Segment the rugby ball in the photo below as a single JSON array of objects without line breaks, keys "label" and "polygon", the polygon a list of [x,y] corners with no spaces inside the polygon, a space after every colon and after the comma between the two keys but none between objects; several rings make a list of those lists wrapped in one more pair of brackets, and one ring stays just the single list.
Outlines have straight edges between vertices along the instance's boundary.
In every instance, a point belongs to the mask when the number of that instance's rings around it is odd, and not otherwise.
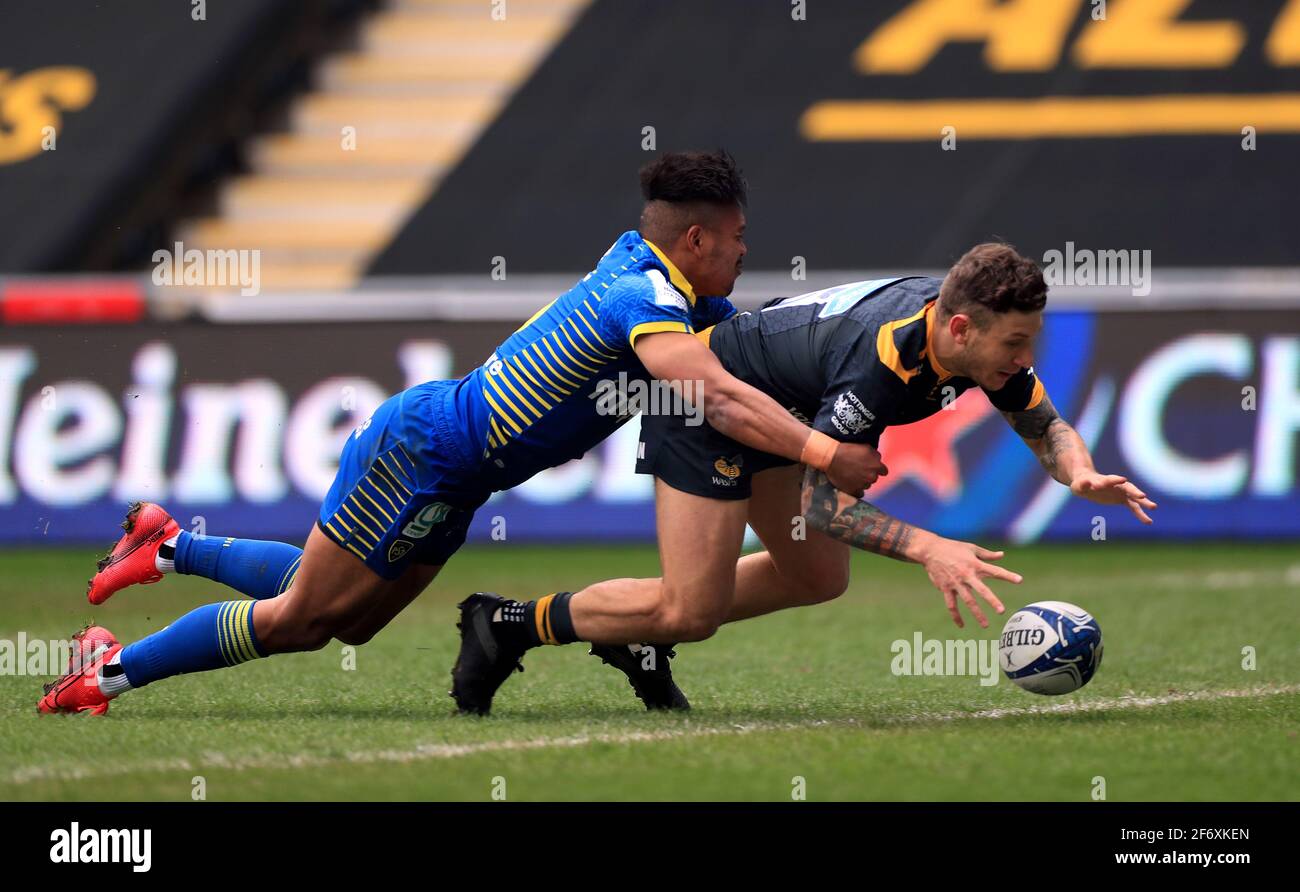
[{"label": "rugby ball", "polygon": [[1037,694],[1054,695],[1069,693],[1088,683],[1101,663],[1103,649],[1101,631],[1095,618],[1078,606],[1060,601],[1039,601],[1018,610],[1005,623],[1000,640],[1000,665],[1005,675],[1021,688]]}]

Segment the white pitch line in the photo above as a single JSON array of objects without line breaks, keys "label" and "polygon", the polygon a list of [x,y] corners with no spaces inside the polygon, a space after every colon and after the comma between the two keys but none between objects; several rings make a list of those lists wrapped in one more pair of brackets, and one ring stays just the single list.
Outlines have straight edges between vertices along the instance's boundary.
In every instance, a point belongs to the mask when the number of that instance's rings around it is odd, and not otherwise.
[{"label": "white pitch line", "polygon": [[835,719],[794,722],[761,722],[706,728],[599,734],[455,744],[424,744],[408,749],[363,750],[335,757],[309,755],[232,757],[221,753],[205,753],[195,759],[164,759],[138,763],[82,767],[30,766],[11,771],[7,782],[18,785],[47,780],[72,781],[137,773],[172,771],[185,772],[216,768],[238,771],[281,768],[313,768],[352,764],[402,763],[455,758],[490,753],[585,747],[595,744],[628,744],[726,736],[742,736],[756,733],[833,728],[885,729],[900,726],[1045,715],[1073,714],[1157,707],[1187,702],[1204,702],[1238,698],[1267,697],[1300,692],[1300,684],[1229,690],[1185,692],[1156,696],[1130,696],[1036,706],[996,708],[970,712],[921,713],[872,720]]},{"label": "white pitch line", "polygon": [[[1125,581],[1135,585],[1155,585],[1188,589],[1244,589],[1278,585],[1290,588],[1300,588],[1300,564],[1291,564],[1283,568],[1268,570],[1242,570],[1199,572],[1176,572],[1134,571],[1125,575]],[[1078,581],[1065,574],[1046,579],[1035,576],[1035,581],[1045,585],[1050,584],[1061,587]],[[1076,584],[1072,590],[1082,593],[1086,588]],[[1087,590],[1095,590],[1095,585]]]},{"label": "white pitch line", "polygon": [[1187,702],[1270,696],[1300,692],[1300,684],[1229,690],[1185,692],[1156,696],[1130,696],[1084,701],[1071,701],[1034,707],[995,708],[967,713],[944,713],[931,716],[917,715],[900,719],[899,723],[908,724],[920,721],[951,721],[963,719],[996,719],[1037,715],[1075,714],[1135,708],[1142,709]]}]

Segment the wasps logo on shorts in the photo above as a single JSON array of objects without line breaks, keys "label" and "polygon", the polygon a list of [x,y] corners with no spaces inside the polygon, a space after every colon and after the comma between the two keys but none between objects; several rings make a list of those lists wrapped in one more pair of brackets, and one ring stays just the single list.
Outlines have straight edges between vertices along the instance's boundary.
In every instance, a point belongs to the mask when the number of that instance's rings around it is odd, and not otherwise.
[{"label": "wasps logo on shorts", "polygon": [[715,469],[721,474],[729,478],[734,478],[739,476],[743,462],[743,458],[739,455],[732,458],[730,462],[724,457],[719,457],[714,464]]},{"label": "wasps logo on shorts", "polygon": [[729,460],[725,457],[719,457],[714,463],[714,468],[718,475],[713,476],[713,484],[720,486],[734,486],[742,471],[743,455],[738,454]]}]

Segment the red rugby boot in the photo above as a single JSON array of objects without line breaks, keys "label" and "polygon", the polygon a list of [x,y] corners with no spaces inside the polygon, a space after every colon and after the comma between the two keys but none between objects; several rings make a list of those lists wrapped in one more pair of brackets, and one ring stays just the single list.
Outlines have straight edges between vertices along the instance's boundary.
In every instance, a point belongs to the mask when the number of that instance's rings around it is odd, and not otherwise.
[{"label": "red rugby boot", "polygon": [[79,672],[119,642],[113,634],[102,626],[89,625],[72,636],[71,642],[73,647],[65,674]]},{"label": "red rugby boot", "polygon": [[105,715],[109,708],[110,698],[104,695],[100,689],[97,678],[100,667],[120,651],[123,646],[119,643],[115,643],[93,660],[85,664],[83,668],[66,674],[56,681],[46,686],[44,695],[38,704],[38,710],[45,714],[89,712],[93,715]]},{"label": "red rugby boot", "polygon": [[100,605],[116,592],[131,585],[155,583],[163,578],[163,573],[156,568],[156,559],[159,548],[166,540],[179,533],[180,527],[167,511],[155,503],[137,502],[131,505],[122,527],[126,531],[109,553],[98,562],[96,575],[88,584],[87,596],[91,604]]}]

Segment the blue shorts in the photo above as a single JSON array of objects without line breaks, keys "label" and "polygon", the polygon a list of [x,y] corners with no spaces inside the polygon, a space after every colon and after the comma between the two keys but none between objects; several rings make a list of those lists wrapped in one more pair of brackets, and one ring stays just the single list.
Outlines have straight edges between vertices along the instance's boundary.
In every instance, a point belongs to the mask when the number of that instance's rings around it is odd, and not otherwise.
[{"label": "blue shorts", "polygon": [[474,513],[487,499],[492,491],[476,478],[475,466],[455,437],[452,392],[455,381],[433,381],[404,391],[387,400],[349,437],[341,455],[338,473],[321,507],[317,525],[328,538],[357,556],[379,576],[389,580],[402,576],[411,563],[442,565],[463,544]]}]

